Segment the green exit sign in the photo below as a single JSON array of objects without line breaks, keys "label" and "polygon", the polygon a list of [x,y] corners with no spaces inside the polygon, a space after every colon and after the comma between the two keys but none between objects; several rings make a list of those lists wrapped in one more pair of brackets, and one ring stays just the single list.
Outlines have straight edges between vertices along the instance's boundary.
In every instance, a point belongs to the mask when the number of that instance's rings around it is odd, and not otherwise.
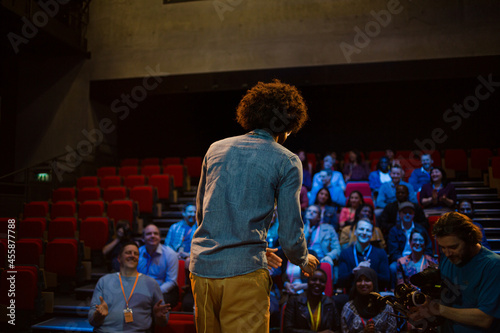
[{"label": "green exit sign", "polygon": [[51,176],[47,173],[37,173],[36,176],[36,180],[40,182],[50,182],[51,178]]}]

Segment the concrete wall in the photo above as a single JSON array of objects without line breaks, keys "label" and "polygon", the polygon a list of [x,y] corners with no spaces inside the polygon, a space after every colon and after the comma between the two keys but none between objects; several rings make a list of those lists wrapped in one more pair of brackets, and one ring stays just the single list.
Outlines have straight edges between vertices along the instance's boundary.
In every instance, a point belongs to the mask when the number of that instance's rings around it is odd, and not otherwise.
[{"label": "concrete wall", "polygon": [[497,0],[474,1],[470,0],[418,1],[400,0],[211,0],[164,5],[161,0],[92,0],[88,36],[92,60],[91,80],[143,77],[145,66],[159,66],[163,74],[180,74],[339,64],[493,55],[500,53],[500,7]]}]

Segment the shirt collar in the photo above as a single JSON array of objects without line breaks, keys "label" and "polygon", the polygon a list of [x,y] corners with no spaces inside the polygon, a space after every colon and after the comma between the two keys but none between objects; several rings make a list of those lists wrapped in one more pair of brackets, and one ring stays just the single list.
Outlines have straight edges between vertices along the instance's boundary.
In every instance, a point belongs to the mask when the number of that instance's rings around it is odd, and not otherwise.
[{"label": "shirt collar", "polygon": [[262,137],[268,140],[270,140],[274,141],[275,140],[271,134],[267,131],[263,129],[256,129],[246,134],[251,135],[253,135]]}]

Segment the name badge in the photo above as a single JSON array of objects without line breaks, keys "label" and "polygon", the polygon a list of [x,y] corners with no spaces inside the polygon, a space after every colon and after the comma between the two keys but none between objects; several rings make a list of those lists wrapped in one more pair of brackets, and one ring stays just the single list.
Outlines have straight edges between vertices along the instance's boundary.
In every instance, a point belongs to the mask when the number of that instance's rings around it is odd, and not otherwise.
[{"label": "name badge", "polygon": [[123,310],[124,314],[125,322],[128,323],[133,322],[133,314],[132,309],[128,308]]}]

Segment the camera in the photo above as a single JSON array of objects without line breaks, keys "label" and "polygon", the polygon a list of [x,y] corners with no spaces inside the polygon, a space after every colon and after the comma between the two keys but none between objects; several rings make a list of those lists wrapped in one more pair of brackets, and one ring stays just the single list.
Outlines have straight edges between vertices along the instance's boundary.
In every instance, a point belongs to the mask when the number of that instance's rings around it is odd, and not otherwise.
[{"label": "camera", "polygon": [[[379,294],[375,293],[371,293],[370,303],[378,307],[382,307],[387,304],[391,306],[396,313],[400,313],[405,316],[397,316],[406,319],[409,313],[411,308],[422,305],[426,302],[427,298],[436,299],[440,299],[442,281],[439,270],[434,267],[429,267],[422,271],[412,276],[410,279],[411,284],[399,284],[396,288],[393,296],[387,296],[383,297]],[[411,323],[416,327],[415,332],[435,332],[435,328],[442,324],[442,318],[431,318],[422,323]]]}]

